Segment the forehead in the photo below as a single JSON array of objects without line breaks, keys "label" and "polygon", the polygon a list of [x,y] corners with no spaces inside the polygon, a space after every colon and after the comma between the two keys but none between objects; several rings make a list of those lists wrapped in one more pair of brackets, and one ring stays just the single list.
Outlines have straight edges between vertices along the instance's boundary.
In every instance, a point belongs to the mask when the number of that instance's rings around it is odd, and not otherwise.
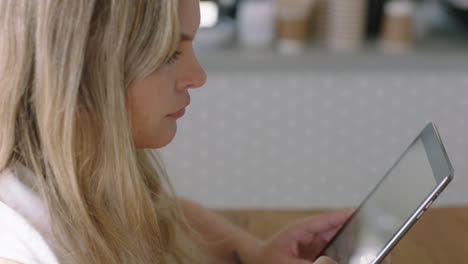
[{"label": "forehead", "polygon": [[179,0],[179,16],[181,29],[182,33],[188,34],[194,36],[199,26],[200,21],[200,17],[199,0]]}]

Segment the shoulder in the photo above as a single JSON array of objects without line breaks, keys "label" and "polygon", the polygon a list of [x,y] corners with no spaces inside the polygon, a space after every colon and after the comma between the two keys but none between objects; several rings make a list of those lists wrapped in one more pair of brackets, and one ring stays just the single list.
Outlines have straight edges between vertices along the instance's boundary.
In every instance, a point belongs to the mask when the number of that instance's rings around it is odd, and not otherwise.
[{"label": "shoulder", "polygon": [[0,258],[0,264],[21,264],[21,263],[5,259]]},{"label": "shoulder", "polygon": [[[2,223],[0,226],[0,264],[27,263],[58,263],[56,260],[54,255],[41,235],[18,213],[4,203],[0,201],[0,218],[2,219]],[[12,262],[13,259],[17,262]]]}]

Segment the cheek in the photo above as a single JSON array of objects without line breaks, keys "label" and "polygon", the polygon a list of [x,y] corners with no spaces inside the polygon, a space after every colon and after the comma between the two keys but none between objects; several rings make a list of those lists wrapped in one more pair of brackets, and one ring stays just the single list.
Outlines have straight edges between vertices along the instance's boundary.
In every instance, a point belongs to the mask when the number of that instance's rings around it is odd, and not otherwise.
[{"label": "cheek", "polygon": [[164,100],[160,100],[164,95],[159,91],[158,87],[153,87],[149,85],[147,86],[143,86],[135,87],[129,98],[130,100],[129,104],[133,123],[149,122],[156,118],[160,118],[164,111]]},{"label": "cheek", "polygon": [[[159,119],[170,113],[170,109],[169,109],[172,96],[171,79],[161,77],[157,74],[154,74],[137,83],[136,85],[131,88],[129,95],[129,103],[132,114],[136,117],[145,117],[151,119]],[[144,121],[151,121],[147,119]]]},{"label": "cheek", "polygon": [[162,78],[155,74],[148,77],[132,86],[129,91],[128,102],[129,112],[131,120],[133,137],[137,146],[154,146],[156,141],[160,141],[159,137],[165,137],[166,132],[164,130],[173,131],[171,123],[167,115],[171,113],[174,109],[171,108],[173,99],[173,83],[170,78]]}]

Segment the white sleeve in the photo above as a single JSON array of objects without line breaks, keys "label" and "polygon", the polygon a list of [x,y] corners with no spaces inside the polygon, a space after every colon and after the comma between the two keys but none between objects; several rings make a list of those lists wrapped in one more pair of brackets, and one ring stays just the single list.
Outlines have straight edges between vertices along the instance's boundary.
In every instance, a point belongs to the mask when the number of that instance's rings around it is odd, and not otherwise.
[{"label": "white sleeve", "polygon": [[56,258],[41,235],[20,215],[11,208],[0,201],[0,258],[3,258],[24,264],[58,264]]}]

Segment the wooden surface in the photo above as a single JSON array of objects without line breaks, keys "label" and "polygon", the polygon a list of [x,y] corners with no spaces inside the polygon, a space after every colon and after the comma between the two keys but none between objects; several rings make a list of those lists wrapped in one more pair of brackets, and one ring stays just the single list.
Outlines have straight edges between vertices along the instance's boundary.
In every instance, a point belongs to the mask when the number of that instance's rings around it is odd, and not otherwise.
[{"label": "wooden surface", "polygon": [[[428,210],[399,243],[392,252],[392,264],[464,264],[468,263],[468,207],[456,207],[454,208],[432,208]],[[214,210],[234,223],[261,238],[267,238],[275,233],[279,230],[286,224],[299,218],[332,211],[307,211],[285,210]]]}]

